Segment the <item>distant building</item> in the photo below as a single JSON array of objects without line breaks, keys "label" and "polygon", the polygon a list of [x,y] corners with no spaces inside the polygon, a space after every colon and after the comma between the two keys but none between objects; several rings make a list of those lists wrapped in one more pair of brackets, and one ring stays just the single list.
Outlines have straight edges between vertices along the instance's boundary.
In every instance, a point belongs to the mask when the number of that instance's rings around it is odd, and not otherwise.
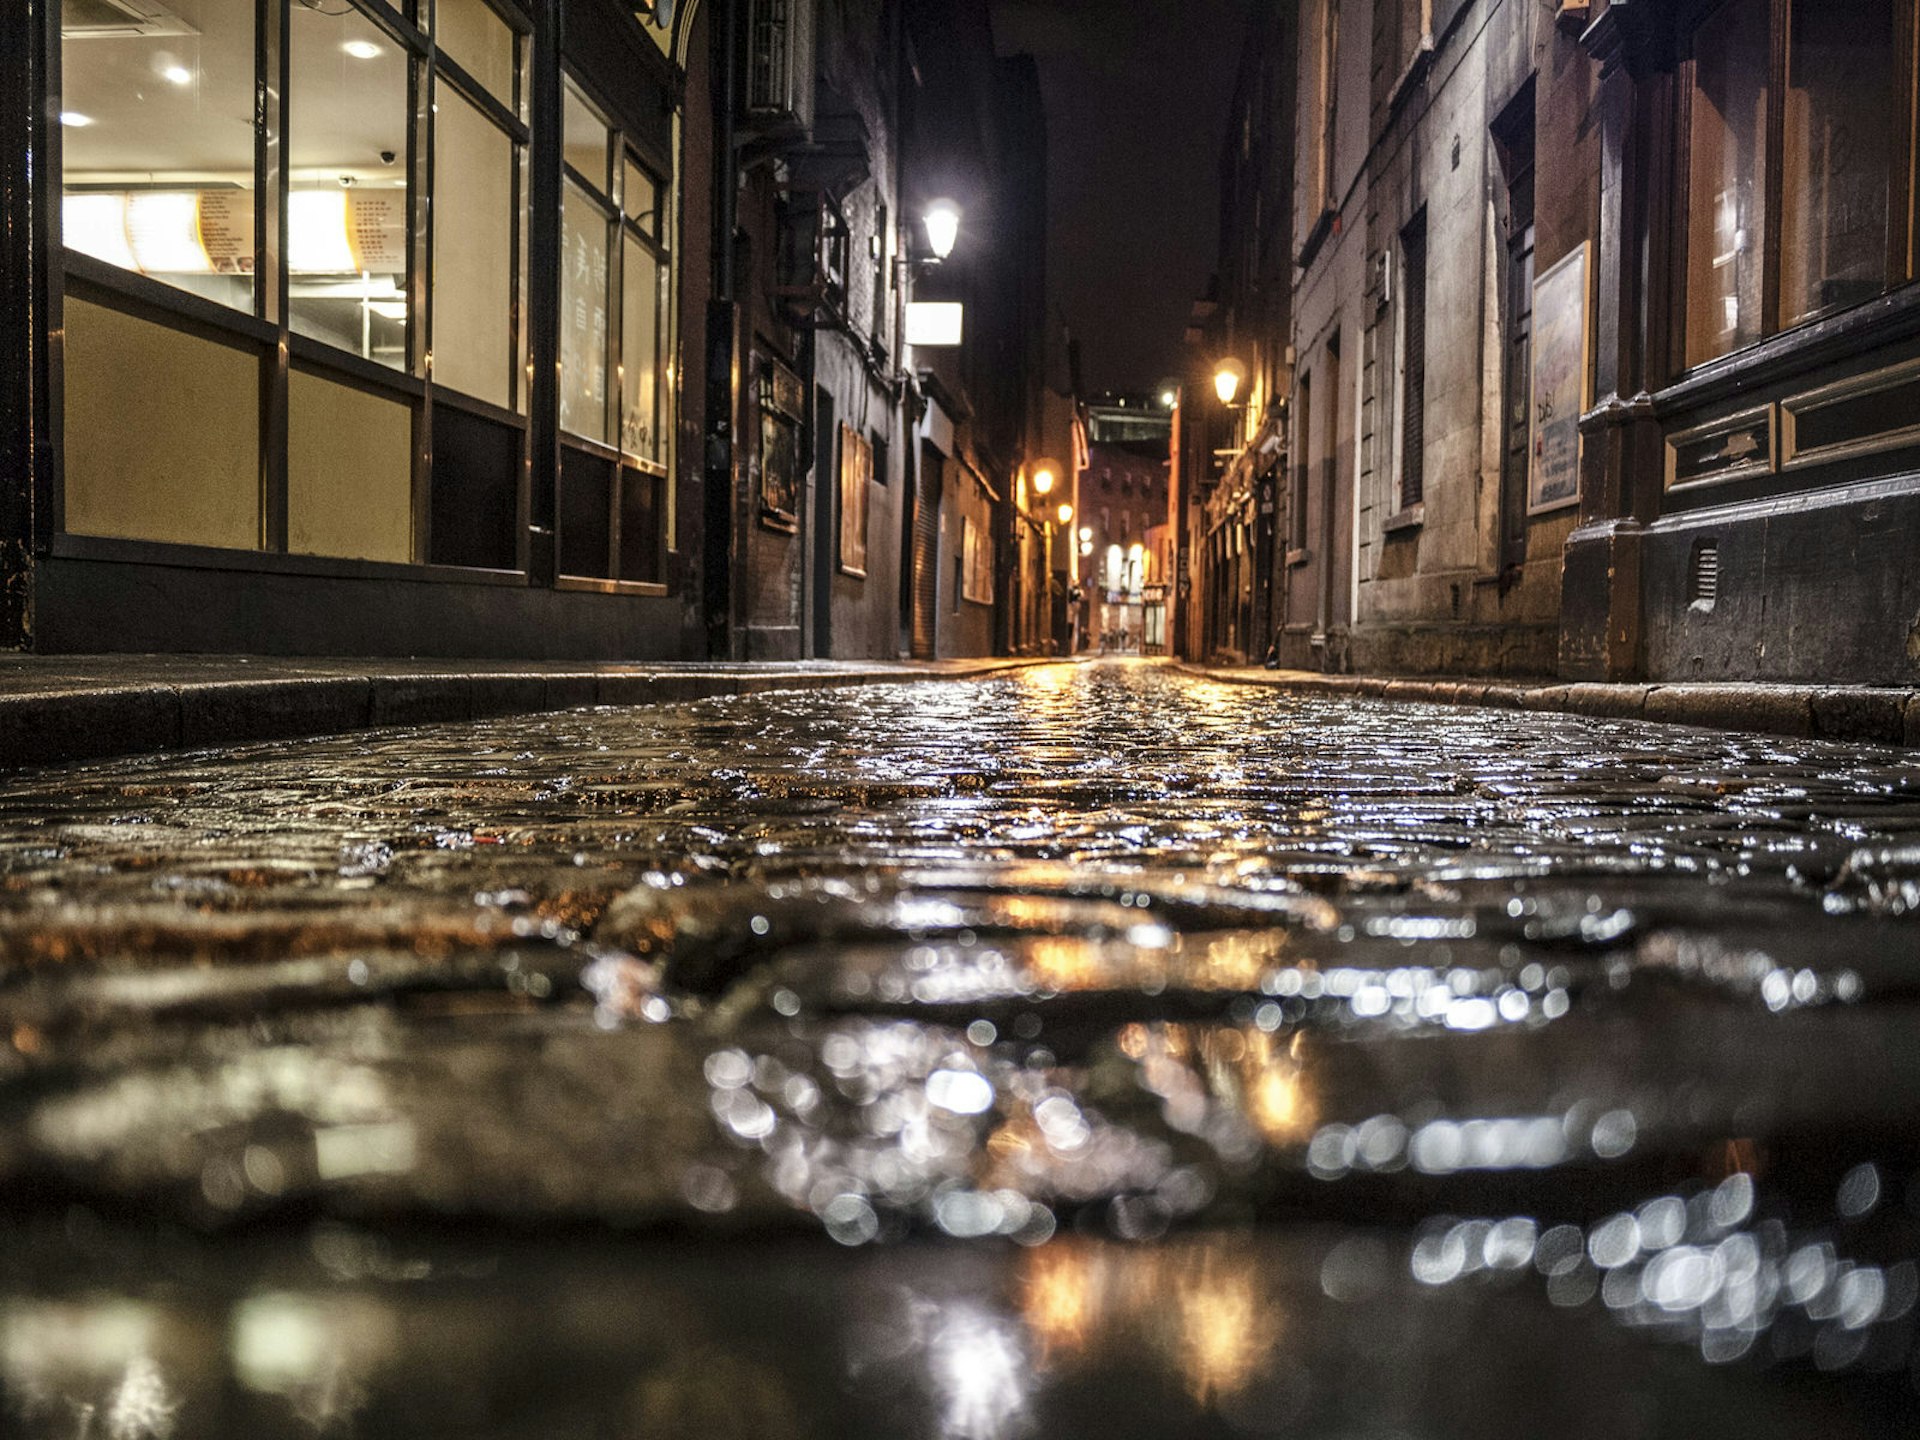
[{"label": "distant building", "polygon": [[1080,477],[1077,531],[1089,646],[1133,653],[1157,653],[1167,649],[1168,586],[1173,563],[1173,532],[1170,527],[1169,454],[1174,412],[1160,397],[1106,395],[1087,405],[1087,464]]}]

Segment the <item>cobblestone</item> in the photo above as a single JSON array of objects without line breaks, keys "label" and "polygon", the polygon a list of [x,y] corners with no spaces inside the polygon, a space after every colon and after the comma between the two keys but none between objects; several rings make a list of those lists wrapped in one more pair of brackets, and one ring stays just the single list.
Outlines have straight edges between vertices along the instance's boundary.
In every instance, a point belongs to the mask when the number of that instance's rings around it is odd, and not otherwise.
[{"label": "cobblestone", "polygon": [[1896,1435],[1914,1412],[1920,1267],[1920,925],[1920,772],[1902,751],[1609,719],[1231,686],[1153,666],[1040,666],[993,679],[733,697],[668,708],[590,710],[67,766],[17,775],[0,790],[0,1256],[0,1381],[22,1434],[54,1436],[145,1384],[188,1434],[622,1434],[1125,1435],[1139,1434]]}]

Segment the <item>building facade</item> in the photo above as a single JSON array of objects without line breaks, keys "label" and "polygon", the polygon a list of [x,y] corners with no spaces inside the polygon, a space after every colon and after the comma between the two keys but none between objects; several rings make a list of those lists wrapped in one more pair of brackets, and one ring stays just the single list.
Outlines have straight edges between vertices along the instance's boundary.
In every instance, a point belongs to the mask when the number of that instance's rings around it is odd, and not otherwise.
[{"label": "building facade", "polygon": [[[948,625],[931,649],[978,654],[991,649],[1012,454],[939,451],[948,430],[1007,431],[1012,382],[968,388],[961,373],[1018,352],[1026,310],[971,304],[960,344],[930,355],[908,342],[908,310],[928,272],[924,208],[996,142],[977,133],[1000,76],[983,5],[912,0],[651,0],[53,0],[0,15],[0,257],[12,306],[0,366],[0,646],[56,651],[172,650],[663,659],[705,656],[896,655],[914,648],[914,595],[983,607],[983,621]],[[990,162],[980,157],[965,240],[991,241],[959,288],[990,297],[1036,246],[994,231]],[[943,466],[976,464],[978,487],[918,482],[929,442]],[[910,64],[915,38],[943,27],[939,64]],[[914,550],[928,495],[936,495],[932,548]]]},{"label": "building facade", "polygon": [[[1920,583],[1909,560],[1920,521],[1920,444],[1905,411],[1920,345],[1916,260],[1914,0],[1295,0],[1257,11],[1226,143],[1221,267],[1212,297],[1195,311],[1196,377],[1230,362],[1249,378],[1248,406],[1225,426],[1183,413],[1181,476],[1208,472],[1192,450],[1212,440],[1221,453],[1186,512],[1198,614],[1188,628],[1197,653],[1250,660],[1270,627],[1281,664],[1405,673],[1558,674],[1571,679],[1913,681],[1920,668]],[[1294,156],[1290,314],[1283,323],[1262,306],[1253,255],[1263,243],[1261,128]],[[1277,442],[1282,474],[1271,569],[1261,529],[1262,446]],[[1260,81],[1293,24],[1294,103],[1270,107]],[[1291,360],[1278,425],[1258,399],[1272,353]]]}]

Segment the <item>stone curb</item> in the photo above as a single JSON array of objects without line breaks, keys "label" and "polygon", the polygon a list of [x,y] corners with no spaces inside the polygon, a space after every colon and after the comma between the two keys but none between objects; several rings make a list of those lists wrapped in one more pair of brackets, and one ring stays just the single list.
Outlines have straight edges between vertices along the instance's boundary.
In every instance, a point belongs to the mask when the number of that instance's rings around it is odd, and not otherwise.
[{"label": "stone curb", "polygon": [[902,665],[809,672],[771,668],[766,672],[722,669],[618,673],[560,671],[312,676],[57,688],[0,696],[0,774],[30,766],[250,742],[330,735],[381,727],[453,722],[599,706],[655,705],[766,691],[974,678],[1046,662],[1044,658],[989,659],[963,668],[937,669]]},{"label": "stone curb", "polygon": [[1429,703],[1520,709],[1612,719],[1638,719],[1706,728],[1920,748],[1920,691],[1895,688],[1845,687],[1763,683],[1686,684],[1632,683],[1517,684],[1479,680],[1401,679],[1319,675],[1296,672],[1251,673],[1176,662],[1177,669],[1223,683],[1272,687],[1305,694],[1344,694]]}]

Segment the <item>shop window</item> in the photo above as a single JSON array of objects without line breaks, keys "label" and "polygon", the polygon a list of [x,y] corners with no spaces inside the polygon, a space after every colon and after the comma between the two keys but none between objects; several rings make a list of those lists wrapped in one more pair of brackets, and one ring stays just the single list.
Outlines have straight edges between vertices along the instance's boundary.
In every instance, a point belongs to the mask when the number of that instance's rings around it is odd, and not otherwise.
[{"label": "shop window", "polygon": [[513,114],[520,114],[519,59],[520,39],[486,0],[434,0],[435,40],[443,58],[450,58],[493,99]]},{"label": "shop window", "polygon": [[288,550],[292,552],[406,563],[412,559],[411,471],[412,461],[412,410],[409,405],[375,391],[296,370],[290,377],[288,452]]},{"label": "shop window", "polygon": [[65,245],[74,251],[245,312],[255,306],[257,161],[254,128],[245,119],[254,112],[256,37],[254,0],[171,0],[177,23],[157,26],[164,33],[136,34],[92,30],[78,9],[64,16],[62,46],[63,225]]},{"label": "shop window", "polygon": [[260,545],[259,360],[250,351],[68,295],[65,307],[65,525],[70,533],[248,549]]},{"label": "shop window", "polygon": [[1829,309],[1870,298],[1885,288],[1888,277],[1889,178],[1899,132],[1886,118],[1896,112],[1893,7],[1887,0],[1821,0],[1818,4],[1796,3],[1792,10],[1784,104],[1782,238],[1782,324],[1792,324]]},{"label": "shop window", "polygon": [[666,488],[672,405],[669,254],[665,182],[572,80],[567,81],[563,105],[565,172],[562,212],[560,421],[569,438],[608,449],[614,493],[603,498],[616,522],[602,538],[608,558],[590,561],[571,543],[563,545],[563,564],[569,574],[655,582],[662,572],[668,508]]},{"label": "shop window", "polygon": [[520,160],[512,138],[480,108],[444,82],[436,86],[434,194],[432,379],[504,409],[515,405],[520,364],[515,333],[517,225],[516,183]]},{"label": "shop window", "polygon": [[1874,296],[1907,275],[1906,217],[1896,213],[1912,158],[1908,126],[1887,121],[1909,109],[1913,64],[1900,58],[1898,20],[1911,24],[1911,0],[1730,0],[1693,30],[1690,59],[1684,358],[1689,367],[1725,355],[1774,332]]},{"label": "shop window", "polygon": [[296,5],[289,10],[289,87],[286,149],[290,184],[287,218],[288,314],[292,331],[393,369],[408,370],[411,224],[409,101],[412,60],[402,44],[360,11],[341,5],[323,10]]}]

